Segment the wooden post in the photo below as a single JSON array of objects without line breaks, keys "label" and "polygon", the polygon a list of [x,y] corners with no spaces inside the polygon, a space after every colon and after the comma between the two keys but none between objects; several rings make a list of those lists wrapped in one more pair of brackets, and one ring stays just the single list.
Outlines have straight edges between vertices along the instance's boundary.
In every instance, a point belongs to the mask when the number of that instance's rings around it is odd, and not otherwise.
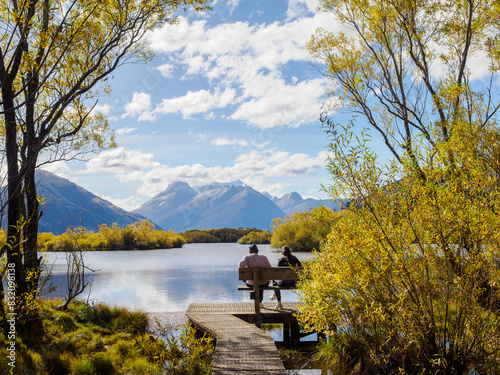
[{"label": "wooden post", "polygon": [[291,347],[290,332],[290,324],[288,323],[283,323],[283,340],[285,347],[289,348]]},{"label": "wooden post", "polygon": [[260,313],[260,291],[259,282],[260,284],[259,275],[259,270],[260,269],[257,268],[253,269],[254,294],[255,298],[255,312],[258,316]]},{"label": "wooden post", "polygon": [[294,347],[298,347],[300,343],[300,329],[299,324],[295,323],[291,323],[291,336],[292,346]]}]

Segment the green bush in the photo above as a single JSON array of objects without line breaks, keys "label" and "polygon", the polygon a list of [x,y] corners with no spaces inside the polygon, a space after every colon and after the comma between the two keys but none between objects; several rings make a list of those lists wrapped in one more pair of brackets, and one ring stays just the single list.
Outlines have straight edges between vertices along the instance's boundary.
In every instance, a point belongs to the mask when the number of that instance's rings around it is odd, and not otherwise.
[{"label": "green bush", "polygon": [[[212,346],[210,338],[196,339],[193,328],[186,326],[183,332],[189,332],[189,335],[177,335],[173,331],[164,336],[165,332],[160,332],[162,339],[147,332],[149,323],[147,313],[115,307],[109,307],[103,304],[88,305],[78,300],[65,311],[57,310],[62,301],[41,301],[39,307],[39,313],[43,323],[43,331],[36,333],[26,332],[16,338],[16,368],[14,373],[47,375],[58,374],[94,375],[99,374],[151,374],[158,373],[181,374],[210,374]],[[11,373],[6,355],[0,355],[0,373]],[[169,368],[173,368],[174,373],[165,370]],[[0,340],[6,341],[0,332]]]}]

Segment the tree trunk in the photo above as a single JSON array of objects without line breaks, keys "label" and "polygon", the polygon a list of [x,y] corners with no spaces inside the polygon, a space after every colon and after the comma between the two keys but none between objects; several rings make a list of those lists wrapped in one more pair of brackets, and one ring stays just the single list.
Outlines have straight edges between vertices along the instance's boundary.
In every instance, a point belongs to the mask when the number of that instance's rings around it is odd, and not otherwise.
[{"label": "tree trunk", "polygon": [[24,240],[23,244],[24,256],[24,267],[27,278],[29,292],[36,296],[40,272],[40,261],[37,255],[37,241],[38,233],[39,211],[39,204],[35,182],[35,162],[31,162],[27,167],[24,178],[25,182],[24,189],[24,193],[26,198],[27,222],[24,228]]}]

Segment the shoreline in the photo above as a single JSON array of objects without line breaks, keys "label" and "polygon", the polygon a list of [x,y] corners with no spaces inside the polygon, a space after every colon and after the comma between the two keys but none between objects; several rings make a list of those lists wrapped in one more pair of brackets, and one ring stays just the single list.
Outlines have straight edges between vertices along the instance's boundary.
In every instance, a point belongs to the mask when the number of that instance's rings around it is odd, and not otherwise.
[{"label": "shoreline", "polygon": [[161,326],[165,328],[169,327],[173,329],[177,329],[183,327],[187,321],[186,312],[184,311],[180,311],[178,312],[147,312],[150,319],[150,329],[156,330],[157,326],[156,322],[158,322]]}]

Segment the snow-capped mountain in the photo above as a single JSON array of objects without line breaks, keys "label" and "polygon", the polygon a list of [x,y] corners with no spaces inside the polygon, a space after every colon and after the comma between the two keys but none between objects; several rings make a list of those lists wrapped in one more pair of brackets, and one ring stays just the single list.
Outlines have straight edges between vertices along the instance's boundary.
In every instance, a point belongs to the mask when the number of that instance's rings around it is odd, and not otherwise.
[{"label": "snow-capped mountain", "polygon": [[270,229],[271,221],[276,218],[285,216],[284,212],[266,196],[250,187],[239,184],[212,184],[204,186],[195,190],[186,183],[176,182],[137,209],[132,212],[145,216],[163,228],[180,232],[192,229],[205,229],[249,227],[249,228]]}]

